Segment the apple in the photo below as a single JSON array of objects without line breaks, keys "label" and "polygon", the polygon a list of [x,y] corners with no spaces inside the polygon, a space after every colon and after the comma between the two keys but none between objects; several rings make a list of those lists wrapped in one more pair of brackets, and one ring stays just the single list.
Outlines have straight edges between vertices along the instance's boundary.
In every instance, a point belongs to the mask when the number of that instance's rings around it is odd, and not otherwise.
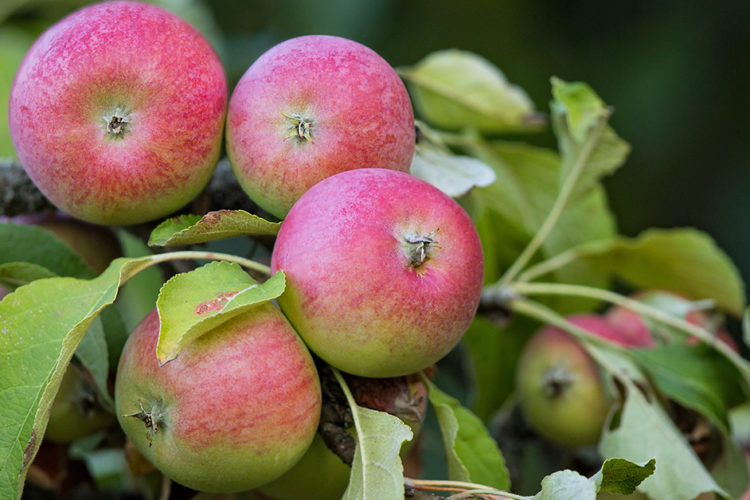
[{"label": "apple", "polygon": [[[705,311],[692,309],[691,300],[680,294],[665,290],[648,290],[633,294],[631,298],[681,318],[694,325],[716,333],[717,337],[733,349],[738,350],[737,344],[728,332],[718,328],[710,314]],[[630,339],[629,345],[636,347],[655,347],[654,337],[657,332],[653,332],[645,320],[637,313],[632,310],[622,306],[613,306],[606,313],[605,317],[619,332],[624,339]],[[686,341],[690,343],[695,343],[699,340],[690,336]]]},{"label": "apple", "polygon": [[219,159],[227,98],[227,85],[223,69],[211,46],[195,29],[172,13],[150,4],[123,1],[98,3],[75,12],[46,30],[28,51],[15,77],[10,97],[9,120],[11,136],[21,164],[38,188],[59,208],[77,218],[102,225],[123,225],[150,221],[175,211],[195,197],[206,185]]},{"label": "apple", "polygon": [[[345,464],[339,456],[329,449],[319,432],[308,450],[294,467],[278,479],[259,488],[258,491],[271,498],[281,500],[341,500],[348,485],[351,471],[350,466]],[[417,373],[407,376],[377,379],[345,375],[346,381],[358,405],[380,411],[384,411],[399,417],[412,429],[414,436],[418,435],[427,407],[427,389]],[[415,439],[402,446],[401,457],[405,457]]]},{"label": "apple", "polygon": [[348,486],[351,470],[341,459],[328,448],[320,435],[316,433],[314,440],[304,456],[288,471],[279,478],[259,488],[258,491],[264,495],[275,500],[340,500]]},{"label": "apple", "polygon": [[369,167],[408,171],[414,154],[415,134],[413,110],[405,87],[393,68],[373,50],[354,41],[334,36],[310,35],[291,39],[276,45],[260,56],[245,73],[232,93],[227,116],[226,147],[233,170],[245,192],[262,208],[282,219],[297,199],[307,190],[322,179],[346,170]]},{"label": "apple", "polygon": [[[563,330],[553,326],[547,325],[536,332],[526,345],[519,359],[516,382],[517,392],[521,408],[528,422],[539,434],[553,442],[570,447],[592,445],[597,443],[613,402],[606,392],[598,366],[574,337]],[[618,331],[600,316],[588,315],[573,315],[567,318],[573,324],[598,336],[612,340],[617,339]]]},{"label": "apple", "polygon": [[271,269],[286,272],[287,286],[279,301],[282,309],[311,350],[331,365],[345,372],[366,377],[394,377],[420,371],[443,357],[461,340],[477,309],[483,282],[483,255],[477,231],[465,211],[452,199],[431,185],[408,174],[394,170],[369,168],[345,171],[325,179],[308,190],[295,204],[282,224],[272,253]]},{"label": "apple", "polygon": [[163,473],[178,483],[197,490],[214,493],[228,493],[249,490],[276,479],[293,466],[308,449],[315,435],[321,410],[321,395],[318,375],[309,352],[279,310],[271,304],[263,304],[225,323],[188,344],[174,360],[160,366],[155,352],[159,331],[159,318],[156,310],[146,316],[130,336],[122,353],[115,384],[116,415],[122,428],[138,450]]},{"label": "apple", "polygon": [[63,375],[60,387],[51,407],[49,421],[43,439],[61,443],[69,442],[92,434],[107,427],[115,422],[115,418],[111,411],[104,408],[99,401],[95,387],[86,377],[83,371],[74,364],[70,364]]}]

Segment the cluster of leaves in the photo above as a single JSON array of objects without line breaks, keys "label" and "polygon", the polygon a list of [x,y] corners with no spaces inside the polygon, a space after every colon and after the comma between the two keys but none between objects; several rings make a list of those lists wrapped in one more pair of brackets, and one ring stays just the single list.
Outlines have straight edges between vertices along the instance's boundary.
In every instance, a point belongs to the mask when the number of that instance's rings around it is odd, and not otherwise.
[{"label": "cluster of leaves", "polygon": [[[630,147],[607,125],[611,111],[587,85],[553,79],[550,123],[559,143],[559,152],[501,138],[501,134],[534,132],[544,129],[544,120],[520,88],[510,86],[500,71],[473,54],[449,50],[431,55],[414,67],[400,70],[411,90],[419,115],[424,118],[412,172],[460,199],[479,229],[486,260],[486,301],[515,316],[503,326],[478,315],[462,343],[470,356],[474,385],[473,411],[429,382],[429,400],[439,423],[449,480],[404,479],[398,450],[413,434],[397,417],[358,406],[339,378],[352,410],[357,445],[346,499],[401,498],[406,488],[454,490],[457,498],[527,498],[512,493],[506,461],[487,428],[491,417],[512,394],[516,359],[525,340],[540,323],[556,324],[578,337],[601,366],[612,391],[623,395],[616,421],[604,432],[598,450],[603,459],[600,470],[589,478],[573,470],[557,471],[542,480],[537,499],[595,498],[598,492],[629,494],[637,487],[654,498],[691,499],[708,490],[727,497],[739,496],[748,482],[742,451],[733,438],[730,411],[747,401],[750,364],[703,330],[661,310],[640,304],[611,291],[617,282],[636,289],[661,288],[712,301],[720,310],[739,318],[745,305],[744,287],[732,263],[705,234],[692,229],[651,230],[633,239],[619,236],[600,181],[623,164]],[[286,283],[282,272],[259,283],[244,270],[267,276],[268,267],[233,253],[217,253],[201,245],[230,237],[267,238],[276,235],[280,225],[244,211],[221,210],[202,215],[187,215],[167,220],[151,231],[149,246],[193,245],[190,250],[149,254],[123,231],[120,237],[143,255],[118,258],[96,278],[73,251],[39,228],[0,223],[0,285],[14,291],[0,302],[0,463],[0,497],[17,499],[44,433],[51,404],[65,369],[75,355],[93,376],[105,402],[111,400],[105,381],[119,354],[132,321],[156,303],[162,323],[157,354],[162,363],[174,358],[186,344],[243,311],[279,297]],[[605,303],[623,304],[673,329],[677,335],[694,335],[704,341],[703,346],[670,345],[647,351],[628,351],[595,338],[565,321],[564,314],[593,310]],[[669,399],[702,415],[721,432],[721,453],[708,470],[691,448],[662,405]],[[177,274],[164,283],[152,274],[157,264],[184,259],[203,264],[195,269]],[[138,302],[144,288],[153,301]],[[131,285],[139,285],[139,293],[127,293]]]}]

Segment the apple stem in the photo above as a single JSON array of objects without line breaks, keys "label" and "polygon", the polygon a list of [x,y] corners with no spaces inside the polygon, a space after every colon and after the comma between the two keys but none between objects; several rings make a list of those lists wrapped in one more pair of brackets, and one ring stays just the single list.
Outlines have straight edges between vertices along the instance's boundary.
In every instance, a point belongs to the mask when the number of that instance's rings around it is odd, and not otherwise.
[{"label": "apple stem", "polygon": [[519,500],[530,500],[534,497],[519,495],[496,489],[486,485],[460,481],[405,478],[405,486],[414,490],[431,491],[458,492],[458,493],[447,498],[456,499],[460,499],[479,498],[475,495],[482,495],[482,498],[501,498]]},{"label": "apple stem", "polygon": [[424,262],[430,258],[431,248],[439,246],[434,238],[440,228],[437,228],[426,235],[407,235],[404,237],[406,252],[412,267],[417,268],[421,266]]}]

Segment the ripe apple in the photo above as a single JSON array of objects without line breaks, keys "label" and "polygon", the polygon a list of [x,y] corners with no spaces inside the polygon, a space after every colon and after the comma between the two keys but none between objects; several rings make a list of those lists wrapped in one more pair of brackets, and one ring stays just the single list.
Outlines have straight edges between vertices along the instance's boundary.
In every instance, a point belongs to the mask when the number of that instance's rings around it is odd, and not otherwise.
[{"label": "ripe apple", "polygon": [[477,309],[483,282],[483,255],[477,232],[465,211],[452,199],[424,181],[402,172],[385,169],[358,169],[343,172],[323,180],[305,193],[293,207],[282,224],[272,253],[271,264],[272,271],[283,270],[287,276],[287,288],[279,299],[282,309],[313,352],[339,370],[366,377],[392,377],[420,371],[446,355],[461,339]]},{"label": "ripe apple", "polygon": [[[574,337],[561,329],[549,325],[538,330],[524,348],[519,361],[516,384],[521,408],[528,421],[538,433],[553,442],[571,447],[597,444],[612,403],[611,398],[607,395],[599,369],[594,361]],[[604,338],[612,340],[617,339],[618,331],[601,317],[594,315],[574,315],[566,319],[577,326]]]},{"label": "ripe apple", "polygon": [[115,418],[112,413],[101,406],[95,387],[86,377],[83,371],[74,364],[70,364],[62,378],[61,385],[51,407],[50,416],[44,439],[60,443],[69,442],[92,434],[107,427],[115,422]]},{"label": "ripe apple", "polygon": [[227,493],[253,489],[282,475],[300,459],[310,445],[316,432],[321,408],[320,382],[310,354],[279,310],[269,303],[257,307],[225,323],[187,345],[174,360],[160,367],[155,352],[159,331],[159,318],[156,310],[149,314],[136,328],[127,341],[118,369],[115,388],[116,413],[121,426],[138,450],[160,470],[176,482],[200,491],[219,493]]},{"label": "ripe apple", "polygon": [[297,199],[308,189],[321,180],[344,170],[371,167],[408,170],[414,154],[415,136],[413,110],[405,87],[392,67],[374,51],[354,41],[332,36],[310,35],[291,39],[277,45],[260,56],[245,73],[232,93],[229,105],[226,136],[227,153],[236,176],[246,193],[260,206],[275,216],[283,218]]},{"label": "ripe apple", "polygon": [[10,130],[18,158],[35,184],[55,205],[76,218],[104,225],[133,224],[152,220],[175,211],[195,197],[207,183],[219,158],[227,98],[227,86],[222,66],[210,45],[196,30],[175,15],[151,4],[124,1],[100,3],[81,9],[50,27],[32,46],[20,66],[11,91],[9,110]]},{"label": "ripe apple", "polygon": [[[663,290],[648,290],[633,294],[632,298],[663,311],[685,319],[689,323],[715,332],[718,337],[737,352],[737,345],[728,332],[724,330],[718,329],[711,315],[702,310],[691,310],[691,300],[674,292]],[[605,317],[619,332],[624,339],[630,339],[629,345],[636,347],[652,347],[656,345],[654,341],[655,332],[651,331],[650,327],[639,314],[625,307],[619,306],[613,306],[607,312]],[[693,344],[699,340],[690,336],[686,341]]]}]

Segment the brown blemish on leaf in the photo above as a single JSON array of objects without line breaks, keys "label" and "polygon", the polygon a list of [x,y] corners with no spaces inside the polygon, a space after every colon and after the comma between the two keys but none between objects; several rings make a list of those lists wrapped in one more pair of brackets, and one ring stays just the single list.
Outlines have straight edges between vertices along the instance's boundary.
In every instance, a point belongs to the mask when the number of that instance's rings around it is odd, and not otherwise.
[{"label": "brown blemish on leaf", "polygon": [[214,211],[210,212],[203,216],[200,221],[201,225],[216,225],[222,222],[223,218],[228,214],[232,212],[232,210],[224,209]]},{"label": "brown blemish on leaf", "polygon": [[36,430],[32,429],[31,436],[24,450],[24,456],[21,471],[30,463],[33,457],[36,446],[37,435],[36,434]]},{"label": "brown blemish on leaf", "polygon": [[229,300],[239,292],[237,291],[233,291],[231,292],[225,292],[218,294],[216,298],[205,301],[197,305],[194,311],[194,314],[201,316],[206,314],[214,310],[221,310]]}]

